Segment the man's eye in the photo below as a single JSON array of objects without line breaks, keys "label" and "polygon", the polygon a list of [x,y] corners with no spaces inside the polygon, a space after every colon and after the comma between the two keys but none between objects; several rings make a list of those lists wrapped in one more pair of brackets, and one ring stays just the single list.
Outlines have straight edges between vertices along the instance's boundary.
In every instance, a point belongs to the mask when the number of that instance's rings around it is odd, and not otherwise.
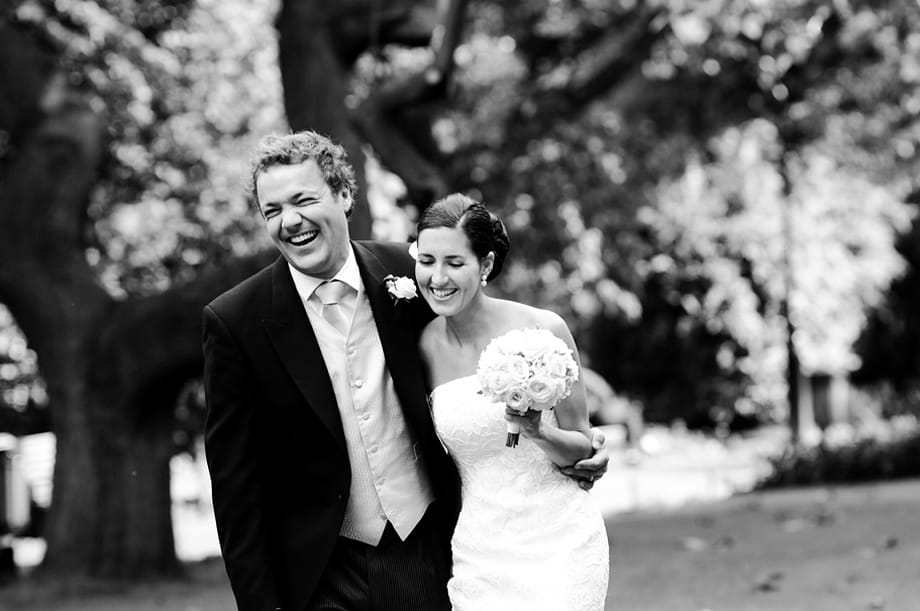
[{"label": "man's eye", "polygon": [[271,209],[267,209],[263,210],[263,214],[266,219],[271,218],[275,216],[279,213],[279,209],[275,208],[269,208]]}]

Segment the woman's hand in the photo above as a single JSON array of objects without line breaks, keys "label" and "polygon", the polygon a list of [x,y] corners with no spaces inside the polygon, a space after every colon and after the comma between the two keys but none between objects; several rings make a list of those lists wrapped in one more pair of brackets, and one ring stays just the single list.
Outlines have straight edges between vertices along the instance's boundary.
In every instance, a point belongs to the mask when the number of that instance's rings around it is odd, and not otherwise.
[{"label": "woman's hand", "polygon": [[542,430],[541,427],[541,411],[529,409],[522,413],[515,409],[510,407],[506,407],[505,416],[505,420],[510,423],[517,423],[520,427],[520,434],[531,439],[540,439]]}]

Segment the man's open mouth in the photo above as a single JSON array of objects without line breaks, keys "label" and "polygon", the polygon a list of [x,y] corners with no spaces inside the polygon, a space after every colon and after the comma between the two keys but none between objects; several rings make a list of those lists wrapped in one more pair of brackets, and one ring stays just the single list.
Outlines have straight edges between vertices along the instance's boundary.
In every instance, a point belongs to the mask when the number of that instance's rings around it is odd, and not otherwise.
[{"label": "man's open mouth", "polygon": [[290,243],[295,246],[302,246],[307,244],[311,242],[318,236],[319,232],[317,231],[311,231],[299,234],[287,238],[286,241]]}]

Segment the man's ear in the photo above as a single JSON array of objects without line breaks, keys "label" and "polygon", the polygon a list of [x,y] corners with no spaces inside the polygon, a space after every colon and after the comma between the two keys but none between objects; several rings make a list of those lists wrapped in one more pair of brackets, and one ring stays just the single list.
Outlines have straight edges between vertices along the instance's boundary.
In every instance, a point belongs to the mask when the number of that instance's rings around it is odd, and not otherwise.
[{"label": "man's ear", "polygon": [[346,216],[350,216],[354,210],[355,205],[355,201],[353,196],[351,192],[347,189],[343,188],[337,196],[342,202],[345,208],[345,212]]}]

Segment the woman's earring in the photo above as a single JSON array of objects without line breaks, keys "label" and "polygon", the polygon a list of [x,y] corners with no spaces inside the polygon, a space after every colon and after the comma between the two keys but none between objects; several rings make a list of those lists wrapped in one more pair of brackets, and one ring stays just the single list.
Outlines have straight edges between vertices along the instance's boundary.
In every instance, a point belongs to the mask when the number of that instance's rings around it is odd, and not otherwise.
[{"label": "woman's earring", "polygon": [[487,276],[483,275],[481,278],[481,285],[482,287],[486,287],[487,285]]}]

